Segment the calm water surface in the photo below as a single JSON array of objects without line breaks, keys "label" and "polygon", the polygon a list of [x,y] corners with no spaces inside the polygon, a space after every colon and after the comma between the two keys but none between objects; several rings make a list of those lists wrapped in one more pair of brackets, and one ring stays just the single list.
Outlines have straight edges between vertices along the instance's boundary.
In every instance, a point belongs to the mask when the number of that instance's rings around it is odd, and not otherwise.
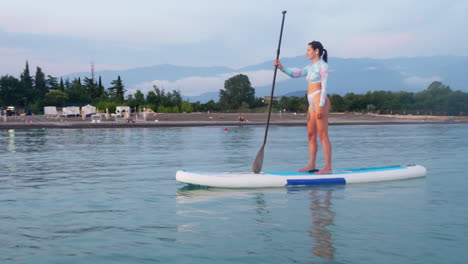
[{"label": "calm water surface", "polygon": [[[386,126],[330,126],[335,168],[345,168],[410,164],[422,164],[428,169],[427,177],[422,179],[365,184],[303,188],[251,189],[234,190],[188,186],[175,181],[175,171],[179,169],[210,171],[248,171],[262,142],[264,127],[231,127],[226,131],[219,127],[124,129],[57,129],[0,131],[0,263],[466,263],[468,238],[468,155],[468,125],[390,125]],[[307,164],[306,127],[271,127],[263,168],[267,170],[295,170]],[[318,163],[323,165],[323,156],[320,152]]]}]

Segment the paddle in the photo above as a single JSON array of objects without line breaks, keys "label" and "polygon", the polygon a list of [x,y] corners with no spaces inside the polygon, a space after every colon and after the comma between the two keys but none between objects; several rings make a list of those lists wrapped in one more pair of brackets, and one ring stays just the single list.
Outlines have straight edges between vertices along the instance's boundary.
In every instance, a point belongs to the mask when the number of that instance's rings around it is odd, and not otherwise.
[{"label": "paddle", "polygon": [[[278,66],[275,66],[273,80],[271,93],[269,107],[266,127],[264,139],[263,144],[260,149],[257,155],[252,167],[252,171],[257,174],[261,171],[263,163],[264,152],[264,148],[266,143],[267,138],[271,112],[273,101],[274,90],[277,72]],[[283,29],[286,11],[282,11],[283,16],[282,17],[281,29],[280,34],[278,46],[276,59],[279,60],[281,42],[282,38]]]}]

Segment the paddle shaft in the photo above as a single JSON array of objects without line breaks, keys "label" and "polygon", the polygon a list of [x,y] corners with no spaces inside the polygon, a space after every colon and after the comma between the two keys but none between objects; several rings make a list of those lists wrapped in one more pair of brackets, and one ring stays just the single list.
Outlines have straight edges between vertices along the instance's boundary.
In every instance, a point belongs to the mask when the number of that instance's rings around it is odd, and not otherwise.
[{"label": "paddle shaft", "polygon": [[[263,163],[264,149],[266,143],[268,132],[269,125],[270,121],[271,112],[273,101],[274,90],[277,72],[278,67],[276,64],[274,71],[273,81],[270,99],[269,106],[267,121],[263,144],[262,145],[253,164],[252,169],[253,173],[258,173],[261,171]],[[276,59],[279,60],[281,42],[286,11],[282,11],[283,16],[282,19],[280,35],[279,40]]]},{"label": "paddle shaft", "polygon": [[[263,144],[264,145],[266,144],[269,126],[270,122],[271,110],[272,109],[274,92],[276,78],[278,67],[278,65],[276,65],[274,71],[272,86],[270,100],[268,114],[266,127]],[[282,14],[283,14],[281,27],[279,40],[276,59],[277,60],[279,59],[281,43],[285,17],[286,11],[283,11]]]}]

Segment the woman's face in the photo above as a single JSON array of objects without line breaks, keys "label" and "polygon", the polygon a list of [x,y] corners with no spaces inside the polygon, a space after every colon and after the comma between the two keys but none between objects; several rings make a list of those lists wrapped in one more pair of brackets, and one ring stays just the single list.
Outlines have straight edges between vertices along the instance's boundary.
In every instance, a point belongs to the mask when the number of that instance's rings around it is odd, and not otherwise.
[{"label": "woman's face", "polygon": [[313,60],[317,57],[318,57],[318,53],[317,55],[318,49],[316,49],[314,50],[311,45],[307,45],[307,49],[306,54],[308,58],[308,59]]}]

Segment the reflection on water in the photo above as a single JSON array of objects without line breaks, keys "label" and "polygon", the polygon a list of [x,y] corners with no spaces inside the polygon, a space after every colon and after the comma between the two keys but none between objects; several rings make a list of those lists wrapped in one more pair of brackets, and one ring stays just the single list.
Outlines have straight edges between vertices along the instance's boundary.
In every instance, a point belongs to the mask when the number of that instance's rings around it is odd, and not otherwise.
[{"label": "reflection on water", "polygon": [[[15,135],[15,130],[13,129],[11,129],[6,132],[8,132],[8,136],[7,151],[6,155],[15,155],[16,150]],[[18,174],[17,173],[17,168],[16,163],[12,163],[6,162],[4,166],[3,166],[0,167],[0,171],[4,169],[4,167],[5,166],[9,176]],[[1,176],[7,176],[5,175],[0,175]]]},{"label": "reflection on water", "polygon": [[314,255],[331,260],[333,260],[335,255],[335,249],[333,245],[332,234],[327,228],[328,226],[332,225],[335,215],[331,208],[332,203],[331,201],[332,193],[332,189],[322,190],[314,190],[316,189],[310,191],[310,195],[312,200],[310,207],[312,218],[312,226],[309,234],[315,241],[312,251]]},{"label": "reflection on water", "polygon": [[8,135],[9,139],[7,149],[8,152],[16,152],[15,143],[15,131],[14,129],[10,129],[9,131],[8,129]]},{"label": "reflection on water", "polygon": [[[244,209],[255,212],[253,219],[259,227],[257,234],[265,242],[271,242],[275,226],[289,225],[289,218],[285,224],[280,219],[276,219],[271,215],[270,204],[275,202],[269,200],[267,195],[276,194],[287,194],[291,196],[300,196],[302,200],[310,201],[310,205],[303,207],[303,210],[310,210],[310,222],[313,224],[310,227],[304,226],[304,231],[313,239],[311,251],[313,260],[317,257],[322,259],[335,260],[336,249],[333,244],[332,232],[329,228],[333,226],[334,222],[335,213],[332,208],[332,199],[334,190],[344,190],[344,186],[334,187],[336,186],[305,187],[283,188],[245,189],[231,189],[215,188],[193,185],[187,185],[177,190],[177,203],[180,204],[200,203],[198,210],[209,207],[209,204],[202,204],[209,202],[219,202],[223,199],[241,198],[255,201],[255,206]],[[185,223],[181,225],[181,230],[185,230],[190,224]]]},{"label": "reflection on water", "polygon": [[[182,187],[177,190],[177,204],[194,203],[212,201],[214,201],[225,198],[258,197],[258,193],[284,193],[286,192],[284,188],[268,188],[246,189],[239,189],[217,188],[195,185],[188,184],[188,185]],[[261,204],[265,202],[256,200],[256,204]]]}]

